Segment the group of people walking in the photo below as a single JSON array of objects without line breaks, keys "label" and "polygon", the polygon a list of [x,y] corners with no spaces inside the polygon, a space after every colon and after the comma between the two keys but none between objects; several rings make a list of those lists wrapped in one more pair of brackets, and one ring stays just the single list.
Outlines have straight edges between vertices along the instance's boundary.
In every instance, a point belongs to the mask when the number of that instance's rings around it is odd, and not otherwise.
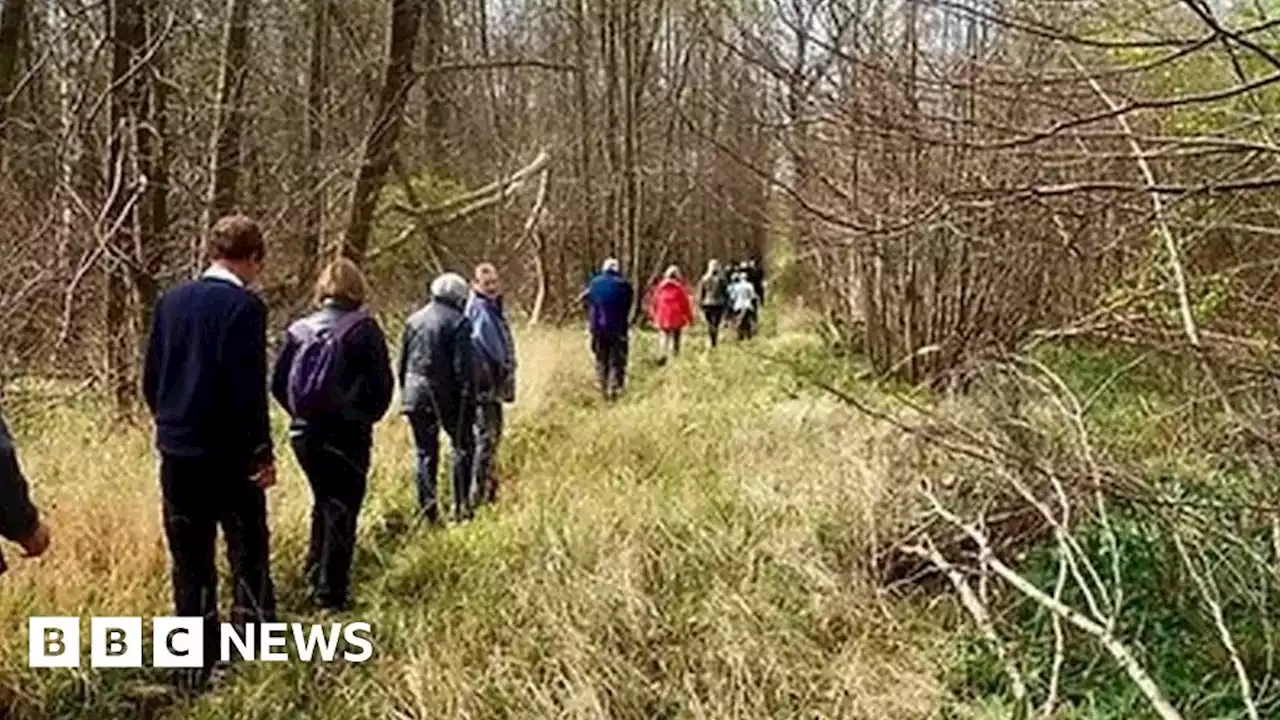
[{"label": "group of people walking", "polygon": [[[504,427],[504,405],[515,399],[516,348],[504,310],[501,279],[493,264],[477,265],[471,283],[456,273],[444,273],[430,283],[427,302],[407,318],[394,372],[384,332],[366,306],[369,285],[357,265],[341,258],[324,267],[313,290],[316,310],[287,326],[273,368],[268,363],[267,306],[250,288],[260,277],[267,252],[262,232],[252,219],[238,215],[221,218],[212,228],[207,246],[210,264],[200,277],[168,291],[155,304],[144,361],[142,394],[154,419],[164,530],[171,560],[171,581],[176,615],[204,617],[207,667],[178,676],[183,685],[198,689],[208,686],[218,640],[216,533],[222,528],[233,583],[231,623],[240,626],[274,621],[277,603],[270,565],[266,491],[276,483],[276,460],[269,420],[269,396],[288,413],[290,445],[313,493],[309,543],[301,569],[314,606],[338,612],[348,607],[357,521],[366,493],[375,426],[389,410],[396,384],[414,445],[417,499],[426,523],[442,521],[437,487],[441,431],[449,436],[452,449],[451,484],[454,521],[470,520],[479,506],[496,500],[498,485],[495,463]],[[616,398],[625,384],[633,293],[616,260],[609,259],[584,291],[600,386],[607,400]],[[723,320],[730,317],[742,339],[752,336],[763,295],[763,276],[752,262],[727,270],[713,259],[695,291],[714,346]],[[0,535],[19,543],[30,557],[49,547],[49,532],[30,499],[9,431],[0,417]],[[694,322],[692,296],[673,265],[649,295],[649,311],[661,334],[665,357],[678,355],[682,331]]]},{"label": "group of people walking", "polygon": [[[679,355],[684,330],[694,324],[694,300],[695,296],[707,326],[709,342],[713,348],[718,344],[720,331],[726,320],[735,328],[740,341],[755,336],[759,314],[764,298],[764,273],[753,259],[727,268],[712,258],[694,290],[686,286],[678,266],[670,265],[648,295],[647,308],[651,322],[659,332],[660,362],[664,363]],[[629,281],[623,276],[617,259],[609,258],[603,264],[599,273],[592,278],[582,295],[589,307],[588,321],[599,386],[605,399],[612,401],[622,392],[625,382],[629,350],[629,331],[634,300],[634,291]]]},{"label": "group of people walking", "polygon": [[[365,306],[368,285],[358,266],[343,258],[325,266],[315,286],[316,310],[288,326],[268,381],[267,307],[249,288],[261,274],[266,248],[257,223],[236,215],[216,222],[209,241],[211,264],[201,277],[167,292],[156,304],[145,360],[143,391],[155,420],[165,530],[172,562],[172,582],[176,615],[205,617],[207,643],[217,643],[216,527],[223,529],[234,588],[231,621],[235,624],[270,622],[277,607],[270,569],[265,491],[275,483],[276,468],[268,417],[268,391],[290,416],[290,445],[314,495],[309,545],[301,568],[315,607],[339,611],[347,608],[357,520],[366,492],[374,428],[389,409],[397,381],[401,389],[401,408],[415,443],[417,499],[427,523],[441,520],[436,486],[441,430],[451,439],[453,514],[456,521],[471,519],[477,506],[496,499],[495,459],[503,428],[503,404],[515,399],[515,345],[503,310],[501,281],[492,264],[478,265],[472,283],[455,273],[445,273],[430,283],[428,303],[408,317],[394,376],[384,332]],[[211,668],[186,677],[202,687]]]}]

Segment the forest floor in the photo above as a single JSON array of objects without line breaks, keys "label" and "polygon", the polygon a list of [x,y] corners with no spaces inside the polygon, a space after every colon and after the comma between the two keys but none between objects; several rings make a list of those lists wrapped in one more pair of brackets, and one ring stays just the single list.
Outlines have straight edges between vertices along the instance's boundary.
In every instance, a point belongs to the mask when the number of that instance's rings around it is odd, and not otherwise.
[{"label": "forest floor", "polygon": [[879,522],[894,513],[885,470],[893,438],[854,412],[789,380],[786,369],[759,356],[799,357],[820,351],[812,333],[785,323],[745,350],[731,342],[710,353],[699,329],[677,363],[656,367],[652,338],[642,335],[633,351],[633,382],[621,403],[605,407],[595,394],[586,339],[580,330],[539,330],[519,334],[520,386],[503,451],[501,502],[466,525],[431,531],[413,523],[412,448],[404,420],[392,414],[378,427],[370,494],[361,517],[352,611],[335,619],[305,613],[300,572],[311,496],[284,441],[283,418],[278,418],[281,482],[271,493],[274,570],[283,621],[371,622],[376,653],[368,663],[243,663],[232,666],[212,693],[193,701],[150,696],[162,670],[92,670],[85,655],[81,670],[28,670],[25,621],[29,615],[152,616],[169,614],[168,570],[148,426],[113,428],[90,400],[34,404],[15,414],[22,461],[54,531],[54,550],[38,562],[15,559],[0,588],[0,718],[432,718],[459,717],[924,718],[943,705],[947,634],[918,607],[882,595],[865,565]]}]

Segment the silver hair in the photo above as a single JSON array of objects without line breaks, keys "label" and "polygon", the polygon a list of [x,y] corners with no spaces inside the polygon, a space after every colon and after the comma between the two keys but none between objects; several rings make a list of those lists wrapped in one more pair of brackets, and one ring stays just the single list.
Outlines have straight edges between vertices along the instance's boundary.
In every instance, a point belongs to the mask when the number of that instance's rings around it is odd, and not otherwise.
[{"label": "silver hair", "polygon": [[665,270],[664,275],[664,279],[676,279],[680,278],[680,271],[678,265],[671,265]]},{"label": "silver hair", "polygon": [[450,272],[442,274],[433,280],[430,287],[432,297],[459,302],[465,302],[469,293],[469,284],[460,274]]},{"label": "silver hair", "polygon": [[620,264],[618,259],[610,257],[605,260],[602,265],[602,271],[609,272],[620,272]]}]

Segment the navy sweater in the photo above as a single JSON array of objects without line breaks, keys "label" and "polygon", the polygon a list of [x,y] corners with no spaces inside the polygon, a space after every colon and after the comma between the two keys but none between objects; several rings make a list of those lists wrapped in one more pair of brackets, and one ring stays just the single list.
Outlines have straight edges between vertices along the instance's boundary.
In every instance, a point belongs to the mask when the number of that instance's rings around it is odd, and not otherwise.
[{"label": "navy sweater", "polygon": [[206,277],[177,287],[160,298],[155,308],[144,368],[144,395],[155,419],[157,448],[164,455],[193,458],[208,458],[251,472],[272,459],[267,388],[266,306],[256,295],[226,280]]},{"label": "navy sweater", "polygon": [[[13,541],[20,542],[29,538],[38,526],[38,512],[30,500],[28,486],[19,465],[12,439],[2,416],[0,416],[0,535]],[[0,554],[0,573],[4,572],[6,567],[4,559]]]}]

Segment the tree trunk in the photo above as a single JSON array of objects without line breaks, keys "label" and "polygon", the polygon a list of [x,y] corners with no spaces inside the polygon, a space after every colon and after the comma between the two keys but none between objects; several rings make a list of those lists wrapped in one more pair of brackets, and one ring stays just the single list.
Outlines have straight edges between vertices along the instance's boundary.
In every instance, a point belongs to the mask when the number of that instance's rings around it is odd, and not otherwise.
[{"label": "tree trunk", "polygon": [[324,134],[326,115],[325,95],[328,83],[327,64],[329,25],[329,0],[312,0],[311,37],[309,56],[306,127],[307,154],[305,176],[309,180],[307,189],[309,196],[301,246],[301,255],[296,284],[295,296],[303,299],[316,277],[322,242],[326,203],[326,193],[322,187]]},{"label": "tree trunk", "polygon": [[111,131],[108,150],[108,191],[105,224],[106,242],[111,251],[106,260],[106,295],[104,327],[107,349],[106,353],[108,386],[118,411],[123,412],[129,408],[135,395],[132,368],[133,347],[128,320],[128,269],[125,258],[133,257],[136,206],[130,182],[129,141],[132,135],[130,129],[137,121],[140,83],[130,77],[144,34],[141,0],[113,0],[109,6],[109,25],[112,42],[112,86],[109,117]]},{"label": "tree trunk", "polygon": [[17,83],[17,77],[19,68],[20,40],[26,15],[26,0],[3,0],[3,5],[0,9],[0,167],[3,167],[4,148],[11,95]]},{"label": "tree trunk", "polygon": [[424,127],[429,166],[437,173],[443,173],[447,159],[445,141],[448,121],[446,99],[446,74],[430,69],[441,62],[445,48],[445,26],[443,0],[423,0],[424,62],[428,65],[423,78],[424,88]]},{"label": "tree trunk", "polygon": [[[504,125],[496,87],[495,74],[486,72],[482,77],[491,107],[491,124],[495,138],[501,143],[505,141]],[[489,62],[493,59],[490,47],[490,32],[487,8],[489,0],[477,0],[477,11],[479,24],[478,33],[480,43],[481,57],[484,62]]]},{"label": "tree trunk", "polygon": [[[620,213],[618,179],[623,170],[621,157],[618,100],[619,87],[618,66],[618,27],[617,10],[614,3],[603,1],[601,13],[601,49],[604,63],[605,87],[605,110],[607,129],[605,136],[605,149],[608,162],[608,172],[606,200],[607,223],[606,228],[611,254],[619,258],[623,257],[625,248],[620,246],[623,225]],[[596,250],[591,247],[589,254]]]},{"label": "tree trunk", "polygon": [[576,15],[577,27],[575,35],[577,71],[575,75],[577,100],[579,115],[579,174],[581,222],[581,231],[584,235],[585,242],[584,246],[594,252],[596,246],[595,236],[594,189],[591,174],[591,139],[590,102],[587,80],[589,69],[587,50],[587,18],[585,10],[585,0],[576,0]]},{"label": "tree trunk", "polygon": [[[622,17],[623,66],[621,87],[622,97],[623,162],[623,186],[622,209],[624,261],[627,265],[627,270],[632,276],[633,285],[639,289],[644,279],[641,275],[641,261],[637,234],[638,222],[637,209],[638,195],[637,182],[635,86],[637,82],[636,54],[637,16],[633,2],[625,2]],[[635,307],[637,318],[641,311],[640,304]]]},{"label": "tree trunk", "polygon": [[250,0],[228,0],[218,94],[217,119],[214,133],[211,172],[211,183],[208,201],[208,217],[204,227],[209,228],[217,219],[234,211],[237,204],[237,189],[241,168],[241,139],[245,118],[242,101],[247,74],[248,50],[248,27]]},{"label": "tree trunk", "polygon": [[343,242],[343,255],[359,263],[367,252],[376,204],[394,153],[403,118],[403,111],[407,95],[413,81],[412,59],[423,12],[423,0],[391,0],[391,14],[387,63],[377,111],[366,136],[362,162],[356,182],[349,220]]},{"label": "tree trunk", "polygon": [[[145,74],[134,81],[146,89],[146,123],[137,123],[135,129],[139,171],[146,181],[146,187],[140,199],[139,216],[139,230],[134,254],[139,266],[133,276],[135,297],[137,302],[140,336],[149,327],[152,309],[158,295],[159,275],[163,266],[168,226],[169,150],[165,135],[167,123],[167,88],[165,80],[165,66],[162,49],[156,48],[151,54]],[[144,45],[157,41],[160,0],[144,0],[146,4],[142,40]]]}]

